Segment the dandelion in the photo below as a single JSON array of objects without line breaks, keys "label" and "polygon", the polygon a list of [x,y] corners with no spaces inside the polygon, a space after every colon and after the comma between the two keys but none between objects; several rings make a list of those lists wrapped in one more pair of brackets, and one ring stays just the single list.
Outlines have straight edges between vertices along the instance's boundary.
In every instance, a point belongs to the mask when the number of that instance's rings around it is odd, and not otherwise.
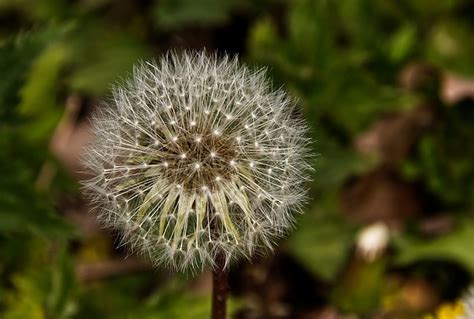
[{"label": "dandelion", "polygon": [[207,266],[224,271],[233,260],[272,250],[277,239],[287,233],[294,223],[294,213],[300,211],[306,193],[304,184],[308,179],[308,142],[305,124],[295,111],[295,102],[282,90],[272,90],[264,69],[255,70],[239,65],[237,58],[210,56],[205,53],[187,53],[179,55],[172,53],[163,57],[159,63],[144,62],[135,67],[132,78],[122,86],[114,87],[111,99],[100,108],[93,119],[94,141],[86,151],[85,164],[95,175],[84,184],[99,212],[99,217],[103,224],[119,231],[122,242],[135,251],[145,255],[156,265],[168,266],[176,270],[200,270]]}]

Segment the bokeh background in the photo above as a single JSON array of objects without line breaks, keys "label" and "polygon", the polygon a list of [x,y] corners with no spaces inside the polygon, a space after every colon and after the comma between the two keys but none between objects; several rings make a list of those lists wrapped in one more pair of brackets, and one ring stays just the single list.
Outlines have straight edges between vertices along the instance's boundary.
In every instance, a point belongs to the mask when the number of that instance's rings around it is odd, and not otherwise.
[{"label": "bokeh background", "polygon": [[276,88],[282,85],[297,98],[312,129],[315,158],[311,200],[292,235],[281,243],[273,256],[242,263],[231,270],[231,311],[233,318],[290,318],[313,319],[365,318],[421,318],[448,308],[468,287],[474,272],[474,0],[259,0],[73,0],[0,0],[0,315],[2,319],[135,318],[208,318],[210,305],[210,276],[207,271],[195,278],[152,269],[147,262],[117,246],[116,235],[101,229],[80,193],[79,181],[88,175],[80,166],[79,158],[90,137],[88,118],[114,82],[128,75],[137,59],[157,58],[169,49],[205,49],[236,54],[249,65],[267,66]]}]

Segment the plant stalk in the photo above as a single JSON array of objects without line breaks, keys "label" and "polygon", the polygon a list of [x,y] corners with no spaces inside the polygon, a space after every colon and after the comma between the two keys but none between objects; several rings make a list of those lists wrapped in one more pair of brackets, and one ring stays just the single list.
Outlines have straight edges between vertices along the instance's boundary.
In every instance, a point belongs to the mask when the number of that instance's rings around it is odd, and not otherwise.
[{"label": "plant stalk", "polygon": [[223,258],[218,258],[217,262],[217,266],[213,272],[213,280],[212,303],[212,319],[226,319],[226,306],[227,302],[228,282],[228,271],[224,269],[224,262]]}]

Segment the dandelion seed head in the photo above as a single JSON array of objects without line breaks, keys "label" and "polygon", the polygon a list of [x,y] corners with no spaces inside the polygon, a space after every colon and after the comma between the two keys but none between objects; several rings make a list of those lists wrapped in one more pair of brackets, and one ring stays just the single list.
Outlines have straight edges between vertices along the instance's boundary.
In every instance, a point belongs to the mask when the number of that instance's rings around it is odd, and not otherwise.
[{"label": "dandelion seed head", "polygon": [[310,174],[307,127],[295,110],[295,102],[282,90],[272,90],[264,69],[254,70],[240,64],[236,58],[224,57],[220,59],[215,55],[186,52],[166,55],[158,62],[144,62],[135,67],[132,77],[122,86],[117,86],[112,93],[112,98],[99,109],[93,119],[94,141],[86,151],[85,165],[96,175],[83,184],[100,212],[100,220],[107,226],[119,230],[122,235],[122,242],[133,250],[148,256],[157,265],[164,265],[179,270],[200,270],[207,266],[214,267],[217,255],[224,257],[226,268],[232,261],[272,250],[276,240],[287,232],[294,225],[294,214],[300,211],[306,197],[305,183]]}]

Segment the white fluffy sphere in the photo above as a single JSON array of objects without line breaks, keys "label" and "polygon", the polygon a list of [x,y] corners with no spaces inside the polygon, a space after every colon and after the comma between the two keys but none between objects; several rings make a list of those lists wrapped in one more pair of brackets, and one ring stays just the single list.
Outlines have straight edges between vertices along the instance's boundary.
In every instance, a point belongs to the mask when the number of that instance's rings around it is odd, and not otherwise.
[{"label": "white fluffy sphere", "polygon": [[294,222],[293,214],[299,211],[306,195],[305,183],[309,173],[307,127],[295,111],[295,102],[282,90],[273,91],[265,76],[265,69],[253,70],[239,64],[237,59],[206,54],[185,52],[181,54],[167,54],[158,63],[145,62],[135,67],[132,78],[124,84],[113,89],[113,98],[99,109],[92,120],[95,139],[86,152],[85,165],[94,172],[94,177],[84,183],[99,211],[103,224],[118,230],[124,242],[133,250],[145,254],[157,265],[166,265],[178,270],[201,269],[206,266],[216,267],[216,258],[223,259],[226,268],[232,260],[267,251],[273,247],[274,241],[286,233]]}]

